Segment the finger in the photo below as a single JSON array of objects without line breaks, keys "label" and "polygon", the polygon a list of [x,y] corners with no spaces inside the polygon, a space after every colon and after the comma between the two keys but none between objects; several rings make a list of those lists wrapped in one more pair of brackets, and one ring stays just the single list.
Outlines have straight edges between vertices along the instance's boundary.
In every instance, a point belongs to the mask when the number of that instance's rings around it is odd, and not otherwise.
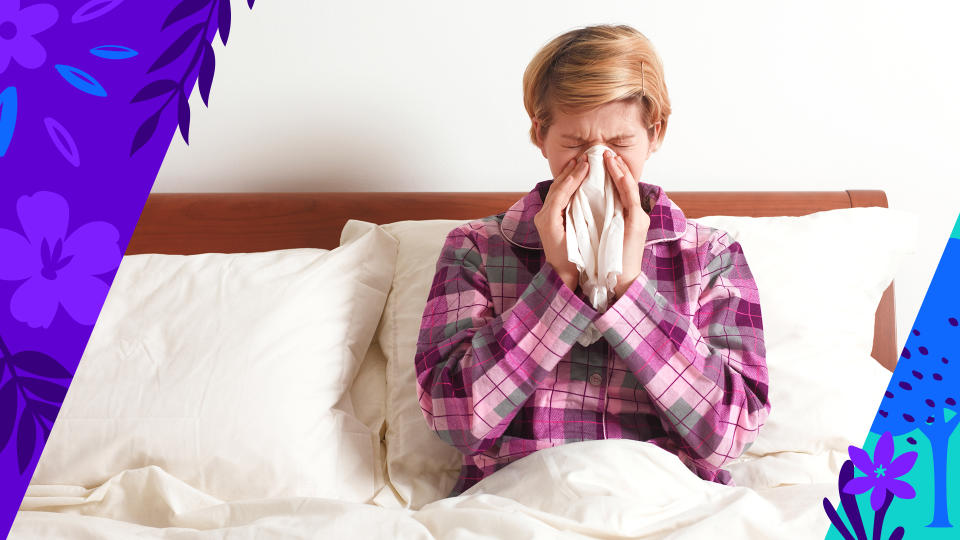
[{"label": "finger", "polygon": [[546,205],[552,200],[560,186],[568,176],[575,166],[577,162],[575,158],[571,158],[564,166],[563,168],[557,176],[555,180],[551,185],[544,200],[544,205]]},{"label": "finger", "polygon": [[571,198],[575,192],[586,178],[586,174],[589,167],[587,161],[585,160],[581,162],[559,183],[555,196],[551,198],[551,203],[555,205],[560,204],[564,208],[568,205]]},{"label": "finger", "polygon": [[637,184],[625,163],[620,156],[607,158],[613,181],[621,198],[621,203],[626,207],[639,206],[641,201],[638,193]]},{"label": "finger", "polygon": [[623,180],[625,175],[619,164],[612,155],[612,153],[606,152],[604,154],[605,163],[612,179],[622,204],[626,201],[627,194],[625,193]]}]

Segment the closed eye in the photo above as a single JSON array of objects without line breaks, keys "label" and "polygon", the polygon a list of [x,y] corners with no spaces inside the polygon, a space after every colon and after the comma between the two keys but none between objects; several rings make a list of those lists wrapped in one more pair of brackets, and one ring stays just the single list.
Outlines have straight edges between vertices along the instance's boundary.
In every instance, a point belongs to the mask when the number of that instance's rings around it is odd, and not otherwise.
[{"label": "closed eye", "polygon": [[[611,144],[610,146],[622,148],[631,146],[633,145],[621,144]],[[578,145],[576,146],[562,146],[565,148],[574,149],[584,145]]]}]

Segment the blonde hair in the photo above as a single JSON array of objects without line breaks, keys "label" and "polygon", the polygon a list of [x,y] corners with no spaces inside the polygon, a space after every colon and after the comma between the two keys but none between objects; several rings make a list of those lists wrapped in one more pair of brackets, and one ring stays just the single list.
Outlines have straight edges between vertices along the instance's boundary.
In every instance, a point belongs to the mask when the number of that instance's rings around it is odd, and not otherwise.
[{"label": "blonde hair", "polygon": [[[554,107],[567,114],[579,114],[609,103],[622,100],[637,102],[641,109],[642,120],[648,128],[648,139],[652,138],[656,121],[661,123],[657,140],[651,141],[654,149],[658,149],[662,143],[671,111],[670,102],[664,79],[662,62],[648,38],[628,25],[595,25],[569,31],[553,39],[538,52],[527,66],[523,76],[524,106],[532,121],[535,116],[541,123],[541,136],[545,136],[552,123]],[[530,139],[538,146],[535,125],[530,126]]]}]

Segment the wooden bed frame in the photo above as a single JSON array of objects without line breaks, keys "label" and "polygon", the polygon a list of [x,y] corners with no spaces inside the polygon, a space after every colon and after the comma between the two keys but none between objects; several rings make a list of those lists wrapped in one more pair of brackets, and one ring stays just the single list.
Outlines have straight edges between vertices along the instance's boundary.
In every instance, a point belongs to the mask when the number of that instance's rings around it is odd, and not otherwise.
[{"label": "wooden bed frame", "polygon": [[[338,246],[341,229],[349,218],[381,224],[404,220],[447,219],[474,219],[504,212],[527,192],[307,192],[303,193],[156,193],[149,196],[126,254],[156,253],[179,254],[253,252],[306,247],[333,249]],[[697,192],[667,191],[668,196],[683,209],[687,217],[696,218],[711,215],[753,216],[797,216],[825,210],[872,206],[887,207],[886,195],[880,189],[807,192],[742,191],[738,192]],[[883,295],[876,313],[872,357],[892,372],[897,360],[894,291],[892,282]]]}]

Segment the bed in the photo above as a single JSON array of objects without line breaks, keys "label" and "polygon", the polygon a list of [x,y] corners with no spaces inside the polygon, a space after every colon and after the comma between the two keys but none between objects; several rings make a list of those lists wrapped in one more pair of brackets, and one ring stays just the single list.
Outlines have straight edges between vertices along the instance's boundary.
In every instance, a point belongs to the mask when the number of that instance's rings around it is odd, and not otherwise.
[{"label": "bed", "polygon": [[10,538],[273,538],[306,537],[475,538],[480,537],[699,538],[721,529],[738,538],[823,538],[829,526],[820,501],[837,496],[836,478],[849,444],[862,444],[898,356],[892,278],[911,253],[918,233],[916,216],[889,208],[882,190],[850,190],[823,192],[667,192],[691,220],[727,231],[740,241],[760,289],[771,383],[771,416],[754,445],[727,465],[736,487],[701,481],[671,454],[645,442],[613,440],[575,443],[537,452],[492,475],[457,498],[446,498],[459,469],[460,455],[428,430],[416,404],[412,361],[419,321],[445,233],[466,221],[503,212],[525,193],[170,193],[150,195],[13,526]]}]

